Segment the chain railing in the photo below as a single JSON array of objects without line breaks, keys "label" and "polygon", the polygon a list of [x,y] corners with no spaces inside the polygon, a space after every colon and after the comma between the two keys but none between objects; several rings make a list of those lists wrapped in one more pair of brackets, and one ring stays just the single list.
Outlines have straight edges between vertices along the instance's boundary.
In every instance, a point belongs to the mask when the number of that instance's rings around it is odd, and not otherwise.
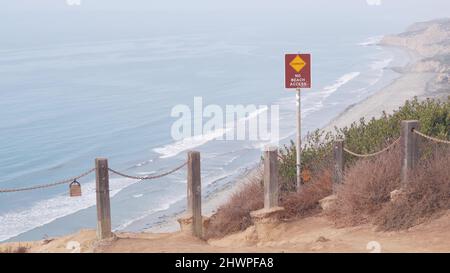
[{"label": "chain railing", "polygon": [[148,180],[161,178],[165,176],[169,175],[179,170],[188,164],[186,162],[181,165],[169,171],[156,175],[140,176],[136,176],[123,173],[110,168],[108,168],[109,171],[115,174],[126,178],[138,180]]},{"label": "chain railing", "polygon": [[[0,189],[0,193],[20,192],[48,188],[70,183],[74,181],[84,177],[90,174],[97,169],[93,168],[77,176],[59,181],[51,183],[27,187],[6,189]],[[126,178],[138,180],[149,180],[161,178],[165,176],[169,175],[179,170],[188,164],[185,162],[177,167],[169,171],[161,173],[156,175],[138,176],[128,174],[115,170],[111,168],[108,168],[109,171],[115,174]],[[341,148],[345,152],[356,157],[363,158],[373,157],[381,154],[387,151],[393,147],[400,142],[401,136],[389,145],[381,150],[373,153],[363,154],[357,153],[350,150],[345,147]],[[450,144],[450,141],[441,139],[427,135],[415,129],[412,129],[412,132],[422,137],[435,142],[439,143]],[[278,153],[277,157],[282,160],[285,159],[280,155]]]},{"label": "chain railing", "polygon": [[357,157],[364,158],[376,156],[383,153],[387,151],[397,144],[400,141],[401,137],[399,137],[393,142],[389,145],[381,150],[377,152],[366,154],[360,154],[352,151],[344,147],[343,150],[349,154]]},{"label": "chain railing", "polygon": [[[37,185],[28,187],[16,188],[4,189],[0,188],[0,193],[6,193],[19,192],[35,190],[47,188],[54,187],[61,185],[68,184],[80,179],[94,172],[97,168],[93,168],[77,176],[59,181],[51,183]],[[145,176],[136,176],[125,174],[121,172],[108,168],[109,171],[117,175],[128,178],[132,179],[141,180],[148,180],[161,178],[165,176],[169,175],[179,170],[188,164],[185,161],[183,164],[171,170],[157,175]]]},{"label": "chain railing", "polygon": [[334,157],[334,181],[338,184],[343,182],[342,173],[343,175],[345,166],[343,153],[345,152],[351,155],[361,158],[366,158],[376,156],[382,154],[401,142],[401,172],[400,174],[403,187],[409,182],[412,174],[413,176],[413,171],[418,165],[420,154],[419,136],[437,143],[450,144],[450,141],[441,139],[431,136],[425,134],[416,129],[420,127],[420,122],[417,120],[405,120],[401,122],[401,136],[389,145],[381,150],[377,152],[365,154],[360,154],[352,151],[346,148],[342,139],[335,142],[333,151]]},{"label": "chain railing", "polygon": [[29,191],[39,189],[48,188],[60,185],[67,184],[86,176],[95,171],[95,167],[75,177],[68,179],[67,179],[52,183],[38,185],[34,186],[19,188],[4,189],[0,189],[0,193],[7,193],[16,192]]},{"label": "chain railing", "polygon": [[[6,189],[0,189],[0,193],[20,192],[53,187],[73,182],[79,186],[76,180],[80,179],[96,171],[96,179],[97,217],[98,221],[97,230],[97,239],[104,239],[112,237],[111,226],[111,221],[109,187],[109,173],[130,179],[141,180],[149,180],[161,178],[174,173],[187,165],[187,194],[188,200],[187,205],[194,227],[192,231],[195,236],[201,237],[202,222],[201,211],[201,187],[200,154],[199,152],[192,151],[188,153],[187,160],[182,164],[170,170],[161,173],[142,176],[127,174],[108,167],[108,160],[105,158],[96,158],[96,167],[75,177],[51,183],[27,187]],[[360,158],[366,158],[379,155],[391,149],[401,141],[402,145],[402,171],[401,169],[402,182],[405,186],[408,181],[411,172],[417,164],[420,154],[417,135],[438,143],[450,144],[450,141],[437,138],[424,134],[414,128],[419,128],[419,121],[402,121],[401,137],[398,138],[386,147],[379,151],[372,153],[364,154],[356,153],[344,147],[344,140],[336,141],[333,148],[334,166],[334,184],[342,183],[342,178],[345,173],[344,168],[345,164],[344,152]],[[278,163],[278,159],[284,160],[283,156],[278,154],[278,151],[268,150],[265,159],[269,163],[265,169],[265,176],[275,180],[269,183],[265,183],[270,200],[277,200],[277,192],[271,190],[279,188],[271,183],[276,183],[277,177],[276,168],[272,168]],[[274,201],[269,206],[276,206],[278,202]]]},{"label": "chain railing", "polygon": [[126,178],[140,180],[140,181],[160,178],[171,174],[188,165],[187,179],[188,191],[187,197],[191,199],[188,202],[188,208],[191,203],[190,211],[193,211],[193,220],[196,224],[192,234],[196,236],[201,236],[201,211],[199,210],[201,207],[201,189],[200,158],[200,153],[192,151],[188,153],[188,159],[182,164],[173,169],[156,175],[138,176],[123,173],[108,167],[108,160],[105,158],[97,158],[95,161],[95,168],[89,170],[77,176],[52,183],[20,188],[0,189],[0,193],[7,193],[36,190],[37,189],[47,188],[70,183],[69,189],[71,197],[81,196],[81,185],[77,180],[82,178],[94,172],[96,173],[96,195],[97,217],[98,222],[97,227],[97,238],[101,240],[113,237],[111,225],[110,185],[109,172]]},{"label": "chain railing", "polygon": [[450,141],[444,140],[430,136],[427,135],[417,130],[413,129],[413,131],[414,133],[427,139],[438,143],[449,144],[450,144]]}]

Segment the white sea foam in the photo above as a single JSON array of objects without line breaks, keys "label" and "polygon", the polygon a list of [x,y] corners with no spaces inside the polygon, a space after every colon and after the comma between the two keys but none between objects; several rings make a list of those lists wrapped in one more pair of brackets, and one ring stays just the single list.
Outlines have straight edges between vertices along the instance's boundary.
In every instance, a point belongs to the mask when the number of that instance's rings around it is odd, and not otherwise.
[{"label": "white sea foam", "polygon": [[324,107],[324,101],[341,87],[357,77],[362,73],[358,72],[351,72],[342,76],[336,80],[333,84],[326,86],[320,91],[312,93],[309,95],[307,103],[305,103],[305,106],[302,111],[302,117],[306,117],[310,114],[318,111]]},{"label": "white sea foam", "polygon": [[185,138],[179,141],[162,147],[154,148],[153,150],[161,155],[160,158],[167,158],[175,156],[184,151],[203,145],[212,140],[220,137],[224,135],[227,131],[233,128],[219,128],[209,133],[191,137]]},{"label": "white sea foam", "polygon": [[149,160],[148,160],[141,162],[137,164],[136,163],[136,167],[141,167],[150,163],[154,161],[151,159]]},{"label": "white sea foam", "polygon": [[137,175],[142,176],[151,175],[156,173],[156,171],[151,171],[149,172],[137,172]]},{"label": "white sea foam", "polygon": [[141,220],[146,218],[148,216],[156,212],[163,211],[169,209],[172,205],[186,197],[184,195],[180,195],[178,196],[174,196],[169,200],[163,204],[156,208],[150,210],[144,213],[140,216],[126,221],[118,226],[117,228],[113,229],[113,231],[116,231],[125,229],[134,223]]},{"label": "white sea foam", "polygon": [[[36,202],[32,207],[18,211],[14,211],[0,215],[0,241],[3,241],[49,223],[59,218],[66,216],[95,205],[96,199],[95,182],[82,183],[82,197],[73,198],[66,195],[60,195],[49,199]],[[110,188],[110,196],[112,197],[122,190],[135,182],[135,181],[128,179],[111,179]]]},{"label": "white sea foam", "polygon": [[[311,114],[318,111],[324,107],[324,101],[341,87],[348,83],[352,80],[359,76],[362,73],[354,71],[356,72],[347,73],[337,79],[333,84],[326,86],[321,90],[312,92],[308,92],[305,96],[302,96],[302,117],[305,118]],[[279,100],[281,105],[287,105],[288,109],[295,107],[295,101],[291,98],[284,98]],[[283,140],[295,133],[297,131],[292,131],[294,132],[286,134],[279,140]],[[283,119],[289,119],[292,117],[288,116],[287,117],[283,117]],[[259,147],[258,145],[254,147]]]},{"label": "white sea foam", "polygon": [[[154,148],[153,151],[160,154],[160,158],[169,158],[175,156],[184,151],[192,149],[198,147],[207,143],[212,140],[221,138],[225,133],[235,130],[234,123],[226,124],[223,128],[218,128],[213,131],[209,132],[205,134],[189,137],[171,144],[166,145],[162,147]],[[238,124],[257,118],[261,114],[267,111],[267,108],[259,108],[259,109],[251,113],[247,116],[237,121]]]},{"label": "white sea foam", "polygon": [[383,36],[381,35],[376,35],[378,36],[373,36],[366,39],[365,41],[358,43],[358,45],[363,46],[371,46],[376,45],[382,40]]},{"label": "white sea foam", "polygon": [[387,67],[393,60],[393,58],[388,58],[381,60],[377,60],[373,62],[370,64],[370,68],[373,70],[381,70]]},{"label": "white sea foam", "polygon": [[241,158],[239,157],[241,156],[238,155],[234,156],[224,162],[225,165],[228,165],[234,162],[235,160]]},{"label": "white sea foam", "polygon": [[[123,230],[132,225],[132,224],[144,219],[150,215],[156,212],[167,210],[174,204],[182,200],[187,197],[184,195],[179,195],[177,196],[173,196],[167,200],[162,204],[159,207],[155,208],[143,213],[142,215],[126,221],[118,226],[118,227],[114,229],[114,231],[121,230]],[[236,172],[232,171],[231,172],[227,172],[217,175],[215,175],[211,177],[207,177],[203,183],[203,187],[207,186],[217,181],[221,180],[230,176],[234,174]],[[185,179],[184,181],[179,181],[185,183],[186,183]]]},{"label": "white sea foam", "polygon": [[319,93],[323,95],[322,98],[327,98],[341,87],[360,75],[360,72],[352,72],[344,75],[337,80],[336,81],[334,84],[324,87],[323,91],[319,92]]}]

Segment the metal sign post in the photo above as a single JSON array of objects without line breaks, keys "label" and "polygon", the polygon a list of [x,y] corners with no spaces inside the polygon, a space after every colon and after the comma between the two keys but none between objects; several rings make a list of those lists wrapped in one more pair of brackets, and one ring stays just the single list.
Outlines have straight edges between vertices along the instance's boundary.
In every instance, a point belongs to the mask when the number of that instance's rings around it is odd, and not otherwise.
[{"label": "metal sign post", "polygon": [[296,186],[297,190],[299,190],[301,186],[301,90],[297,89],[296,99],[297,109],[297,129],[296,150]]},{"label": "metal sign post", "polygon": [[310,54],[285,54],[285,88],[290,89],[296,89],[297,126],[296,143],[296,187],[298,192],[300,190],[302,181],[301,176],[301,88],[311,88],[311,58]]}]

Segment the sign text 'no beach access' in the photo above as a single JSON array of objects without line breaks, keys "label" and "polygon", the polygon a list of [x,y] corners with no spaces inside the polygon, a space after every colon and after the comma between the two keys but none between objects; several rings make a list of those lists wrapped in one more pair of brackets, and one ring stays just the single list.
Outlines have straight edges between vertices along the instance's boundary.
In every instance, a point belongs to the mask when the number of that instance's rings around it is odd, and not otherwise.
[{"label": "sign text 'no beach access'", "polygon": [[310,88],[311,86],[311,58],[310,54],[285,54],[285,88],[291,89]]}]

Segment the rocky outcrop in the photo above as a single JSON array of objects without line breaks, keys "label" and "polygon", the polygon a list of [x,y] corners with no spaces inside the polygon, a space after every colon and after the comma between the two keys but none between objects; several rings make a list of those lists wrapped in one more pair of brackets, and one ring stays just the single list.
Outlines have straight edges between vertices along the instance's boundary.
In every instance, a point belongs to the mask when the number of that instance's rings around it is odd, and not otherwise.
[{"label": "rocky outcrop", "polygon": [[433,60],[423,60],[415,63],[411,68],[411,72],[433,72],[437,73],[441,71],[442,67],[442,65],[439,61]]},{"label": "rocky outcrop", "polygon": [[440,55],[450,55],[450,19],[444,19],[442,20],[438,20],[422,23],[415,24],[405,32],[397,35],[393,35],[385,36],[380,43],[383,45],[401,46],[417,52],[425,58]]},{"label": "rocky outcrop", "polygon": [[332,208],[335,203],[337,199],[337,196],[335,195],[331,195],[324,198],[319,201],[319,204],[323,211],[326,211]]},{"label": "rocky outcrop", "polygon": [[433,82],[429,86],[438,91],[444,95],[449,93],[450,87],[450,19],[441,19],[428,22],[417,23],[408,28],[406,32],[395,35],[386,36],[381,40],[380,44],[390,46],[400,46],[416,52],[422,57],[407,68],[410,72],[421,73],[435,73],[436,75]]}]

